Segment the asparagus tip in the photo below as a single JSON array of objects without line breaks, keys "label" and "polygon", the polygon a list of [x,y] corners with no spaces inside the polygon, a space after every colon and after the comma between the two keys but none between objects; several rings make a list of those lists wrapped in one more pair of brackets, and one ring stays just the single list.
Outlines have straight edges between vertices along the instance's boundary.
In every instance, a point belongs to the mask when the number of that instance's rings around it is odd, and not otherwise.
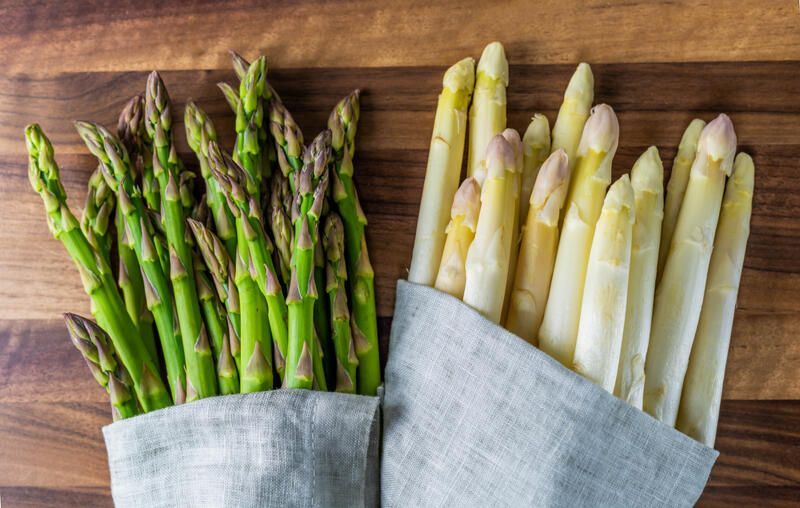
[{"label": "asparagus tip", "polygon": [[465,90],[469,94],[473,92],[475,77],[475,60],[471,57],[467,57],[448,68],[443,77],[443,86],[454,92],[461,90]]},{"label": "asparagus tip", "polygon": [[496,178],[504,176],[506,170],[515,166],[515,155],[513,147],[505,138],[502,134],[497,134],[490,142],[486,151],[487,176]]},{"label": "asparagus tip", "polygon": [[586,154],[589,150],[599,153],[609,153],[615,151],[618,145],[619,133],[619,124],[618,119],[613,109],[608,104],[600,104],[592,108],[590,117],[585,124],[578,151],[579,154]]},{"label": "asparagus tip", "polygon": [[482,73],[494,79],[499,80],[506,86],[508,86],[509,78],[509,74],[508,63],[503,45],[496,41],[489,44],[485,47],[478,63],[477,72]]},{"label": "asparagus tip", "polygon": [[736,149],[737,139],[733,124],[729,117],[723,113],[706,125],[701,134],[698,144],[698,152],[704,150],[710,158],[716,161],[724,161],[729,160],[731,164],[724,164],[723,170],[730,176],[732,165],[733,157]]}]

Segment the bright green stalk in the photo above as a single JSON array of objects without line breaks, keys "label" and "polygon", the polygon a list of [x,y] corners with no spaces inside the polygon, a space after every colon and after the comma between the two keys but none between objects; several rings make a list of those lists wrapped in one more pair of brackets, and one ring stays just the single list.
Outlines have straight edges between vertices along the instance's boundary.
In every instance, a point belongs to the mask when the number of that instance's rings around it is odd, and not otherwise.
[{"label": "bright green stalk", "polygon": [[350,298],[353,308],[353,331],[356,353],[359,359],[358,382],[358,392],[367,395],[375,395],[381,380],[374,284],[374,274],[368,255],[365,233],[367,220],[359,201],[353,181],[353,166],[354,142],[359,114],[359,92],[355,91],[341,101],[334,109],[329,118],[328,125],[332,133],[332,145],[335,155],[335,172],[333,176],[332,195],[343,221],[345,236],[345,252],[348,273],[350,277]]},{"label": "bright green stalk", "polygon": [[[335,372],[334,349],[331,340],[331,331],[330,327],[331,321],[330,309],[328,299],[319,297],[314,303],[314,325],[318,341],[318,364],[315,373],[315,380],[322,378],[325,382],[324,388],[326,389],[328,385],[335,385]],[[326,287],[326,259],[322,241],[319,237],[315,245],[314,262],[314,268],[315,286],[321,289]],[[325,214],[318,220],[318,228],[322,227],[322,223],[327,214]],[[321,384],[319,389],[323,389]]]},{"label": "bright green stalk", "polygon": [[130,237],[144,276],[144,286],[147,305],[154,317],[162,345],[169,383],[173,399],[177,404],[185,401],[185,384],[184,355],[174,317],[173,297],[164,266],[161,243],[154,231],[146,213],[144,202],[139,189],[134,182],[127,152],[118,139],[103,127],[86,122],[77,122],[76,128],[89,149],[101,162],[105,178],[116,191],[119,205],[125,217],[126,234]]},{"label": "bright green stalk", "polygon": [[[218,144],[212,142],[209,146],[212,170],[235,218],[238,235],[243,235],[247,246],[248,256],[244,259],[251,276],[264,296],[267,304],[270,330],[276,349],[276,366],[279,373],[283,376],[288,341],[287,306],[272,259],[273,246],[265,232],[258,202],[246,191],[249,174],[219,150]],[[240,246],[243,238],[239,238]]]},{"label": "bright green stalk", "polygon": [[162,219],[165,225],[170,261],[170,278],[172,282],[187,369],[187,401],[208,397],[218,394],[214,362],[205,327],[202,321],[195,283],[191,248],[186,240],[185,212],[179,190],[180,166],[172,139],[170,101],[165,87],[157,72],[153,72],[148,79],[145,107],[145,125],[154,147],[153,167],[161,189]]},{"label": "bright green stalk", "polygon": [[249,66],[240,83],[239,90],[239,98],[235,112],[236,117],[235,126],[237,134],[236,147],[234,158],[251,177],[246,191],[259,203],[264,169],[264,158],[262,138],[266,133],[263,126],[265,102],[269,97],[264,95],[267,91],[266,84],[267,67],[265,58],[261,56]]},{"label": "bright green stalk", "polygon": [[109,267],[91,246],[79,227],[79,223],[66,204],[67,196],[60,181],[59,170],[53,156],[52,145],[37,124],[27,126],[25,133],[27,150],[29,154],[29,176],[32,187],[42,197],[47,211],[49,228],[54,237],[64,245],[80,272],[85,290],[90,297],[101,324],[111,338],[122,362],[131,375],[134,388],[144,411],[150,411],[171,405],[171,400],[158,374],[157,366],[142,343],[134,325],[127,312],[118,291]]},{"label": "bright green stalk", "polygon": [[217,135],[213,123],[205,112],[190,101],[186,106],[185,113],[185,122],[187,142],[195,153],[199,162],[201,173],[206,183],[206,200],[211,212],[217,234],[224,242],[229,255],[234,255],[236,246],[236,236],[234,218],[211,173],[208,158],[208,142],[217,140]]},{"label": "bright green stalk", "polygon": [[133,383],[130,375],[122,364],[117,361],[115,351],[110,338],[99,326],[90,320],[74,314],[66,313],[64,317],[71,340],[73,344],[83,356],[93,376],[98,382],[109,394],[112,406],[112,413],[114,421],[131,417],[139,414],[136,399],[133,393]]},{"label": "bright green stalk", "polygon": [[334,345],[336,381],[335,388],[336,392],[355,393],[356,389],[356,375],[358,362],[352,338],[351,321],[346,290],[347,276],[347,270],[344,255],[344,227],[340,216],[332,211],[325,220],[323,239],[325,246],[325,253],[327,260],[327,281],[326,290],[329,296],[331,315],[332,340]]},{"label": "bright green stalk", "polygon": [[331,133],[326,130],[316,137],[304,155],[304,164],[302,170],[297,174],[294,222],[294,246],[292,262],[292,270],[287,299],[289,315],[289,338],[284,387],[312,389],[315,381],[321,388],[325,378],[315,380],[314,370],[317,341],[314,331],[314,303],[318,296],[314,273],[314,258],[315,244],[318,240],[318,221],[321,214],[328,183],[328,166],[331,155]]}]

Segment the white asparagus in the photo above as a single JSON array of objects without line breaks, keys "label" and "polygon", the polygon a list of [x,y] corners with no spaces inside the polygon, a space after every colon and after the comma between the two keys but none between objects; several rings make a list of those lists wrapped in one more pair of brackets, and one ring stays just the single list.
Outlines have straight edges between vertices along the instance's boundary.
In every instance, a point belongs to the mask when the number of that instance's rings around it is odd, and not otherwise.
[{"label": "white asparagus", "polygon": [[703,129],[679,216],[661,279],[657,286],[650,342],[645,368],[646,375],[643,409],[658,420],[670,426],[675,426],[684,378],[702,306],[710,259],[727,175],[731,174],[736,147],[736,135],[730,119],[724,113],[711,122]]},{"label": "white asparagus", "polygon": [[443,80],[443,89],[439,97],[431,141],[427,168],[420,206],[412,257],[408,280],[415,283],[433,286],[439,267],[449,215],[449,208],[459,183],[467,126],[467,109],[472,94],[475,77],[473,58],[466,58],[455,64],[445,72]]},{"label": "white asparagus", "polygon": [[506,128],[507,116],[507,106],[506,91],[509,81],[508,64],[503,46],[498,42],[493,42],[485,47],[478,64],[473,99],[469,112],[469,147],[467,171],[467,176],[474,176],[482,186],[486,176],[487,168],[485,157],[488,145],[495,135],[499,134]]},{"label": "white asparagus", "polygon": [[514,175],[516,162],[513,148],[502,135],[496,135],[487,147],[487,175],[481,190],[481,205],[475,237],[468,251],[466,262],[466,281],[463,301],[497,324],[501,317],[509,262],[511,241],[511,228],[506,222],[509,185],[507,180]]},{"label": "white asparagus", "polygon": [[634,192],[628,175],[623,175],[609,188],[595,230],[587,270],[573,364],[573,370],[610,392],[614,390],[622,343],[626,309],[634,212]]},{"label": "white asparagus", "polygon": [[656,146],[651,146],[638,158],[631,171],[631,183],[634,193],[635,205],[628,291],[622,346],[614,394],[641,410],[644,386],[644,368],[651,328],[661,225],[663,214],[663,165]]},{"label": "white asparagus", "polygon": [[611,107],[602,104],[595,107],[586,123],[577,153],[578,157],[571,180],[566,201],[565,215],[559,241],[554,270],[544,316],[539,332],[539,347],[566,366],[571,368],[574,355],[586,270],[596,222],[600,214],[606,190],[611,182],[611,171],[612,161],[618,144],[619,128],[617,117]]},{"label": "white asparagus", "polygon": [[559,149],[564,149],[567,154],[570,172],[575,168],[578,147],[594,98],[594,80],[591,68],[588,63],[579,63],[566,88],[563,101],[553,128],[551,152],[555,152]]},{"label": "white asparagus", "polygon": [[537,334],[543,316],[555,259],[558,236],[558,224],[560,212],[566,196],[569,178],[568,158],[564,149],[559,149],[549,156],[538,172],[535,184],[530,195],[528,212],[523,230],[520,249],[505,327],[510,331],[534,345],[538,345]]},{"label": "white asparagus", "polygon": [[750,227],[754,181],[754,165],[749,155],[741,153],[736,157],[732,176],[727,183],[711,259],[703,304],[683,388],[677,423],[677,429],[710,447],[714,446],[717,428],[724,377],[740,281]]},{"label": "white asparagus", "polygon": [[523,136],[523,166],[520,205],[520,222],[524,223],[528,215],[529,200],[540,168],[550,153],[550,129],[549,122],[546,116],[537,113],[533,117]]},{"label": "white asparagus", "polygon": [[447,227],[446,234],[447,234],[441,263],[434,287],[460,299],[463,297],[466,280],[466,258],[469,247],[473,241],[480,209],[480,187],[475,179],[470,177],[463,182],[456,193],[451,210],[451,220]]},{"label": "white asparagus", "polygon": [[657,275],[657,281],[661,277],[682,203],[688,182],[690,170],[696,154],[699,137],[707,122],[700,119],[693,119],[683,134],[676,155],[674,159],[668,184],[664,209],[664,217],[661,232],[661,236]]},{"label": "white asparagus", "polygon": [[501,134],[513,148],[515,160],[514,173],[507,178],[508,192],[509,197],[506,202],[506,213],[505,224],[512,224],[509,258],[509,267],[507,275],[503,309],[500,322],[504,322],[507,314],[509,298],[512,289],[518,254],[520,233],[520,215],[519,217],[521,182],[523,167],[523,150],[522,141],[517,131],[513,129],[505,129]]}]

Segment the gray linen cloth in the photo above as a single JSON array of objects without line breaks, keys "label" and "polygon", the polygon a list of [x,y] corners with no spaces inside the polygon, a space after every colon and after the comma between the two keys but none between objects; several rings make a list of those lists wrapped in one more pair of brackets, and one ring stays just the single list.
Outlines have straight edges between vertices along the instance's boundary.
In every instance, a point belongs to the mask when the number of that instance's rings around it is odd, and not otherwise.
[{"label": "gray linen cloth", "polygon": [[269,392],[211,398],[158,411],[108,425],[103,429],[108,455],[113,499],[117,507],[260,507],[264,506],[333,507],[377,506],[378,497],[380,412],[379,398],[298,390],[278,390]]},{"label": "gray linen cloth", "polygon": [[692,506],[701,494],[718,453],[650,417],[568,370],[547,355],[489,321],[454,298],[430,288],[399,281],[385,380],[381,499],[383,506],[553,506],[576,507],[633,506]]}]

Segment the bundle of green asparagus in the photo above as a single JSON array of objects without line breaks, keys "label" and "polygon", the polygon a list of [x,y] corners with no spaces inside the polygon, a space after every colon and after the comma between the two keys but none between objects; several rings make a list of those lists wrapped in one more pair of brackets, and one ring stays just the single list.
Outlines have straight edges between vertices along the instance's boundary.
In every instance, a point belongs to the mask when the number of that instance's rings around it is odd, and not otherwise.
[{"label": "bundle of green asparagus", "polygon": [[121,113],[116,135],[97,123],[77,122],[75,128],[100,165],[89,180],[86,204],[80,221],[70,212],[51,143],[36,123],[25,130],[31,184],[44,201],[51,233],[62,242],[78,268],[96,321],[65,313],[68,332],[96,379],[109,393],[115,420],[210,396],[270,390],[279,386],[375,395],[381,381],[374,285],[365,236],[366,219],[355,190],[353,160],[359,112],[359,90],[342,99],[331,112],[327,128],[305,147],[302,132],[268,81],[266,60],[263,56],[251,63],[232,52],[239,87],[219,84],[235,116],[236,140],[230,154],[218,145],[216,128],[206,113],[190,101],[184,115],[187,141],[196,156],[203,185],[195,185],[196,176],[177,155],[170,98],[158,72],[149,76],[144,94],[132,98]]},{"label": "bundle of green asparagus", "polygon": [[[627,173],[612,183],[612,163],[619,141],[619,124],[614,110],[606,104],[594,105],[594,81],[590,65],[580,64],[570,80],[552,131],[545,115],[535,114],[523,137],[506,125],[506,89],[510,80],[504,46],[494,41],[486,47],[475,70],[474,59],[463,59],[446,71],[437,107],[408,281],[435,287],[454,296],[606,390],[698,440],[713,447],[738,287],[743,265],[752,204],[754,165],[747,153],[736,156],[736,136],[730,119],[723,114],[707,124],[697,118],[687,127],[674,160],[664,202],[663,165],[656,146],[646,150]],[[464,146],[468,147],[467,177],[459,186]]]}]

